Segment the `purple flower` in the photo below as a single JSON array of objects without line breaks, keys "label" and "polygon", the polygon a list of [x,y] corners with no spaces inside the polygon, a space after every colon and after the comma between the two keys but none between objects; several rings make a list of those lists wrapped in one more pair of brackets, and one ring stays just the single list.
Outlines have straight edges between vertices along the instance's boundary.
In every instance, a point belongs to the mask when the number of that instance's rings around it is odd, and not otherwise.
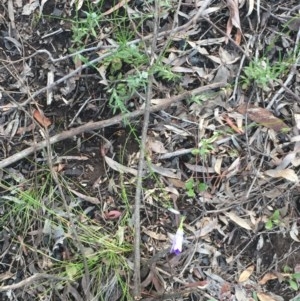
[{"label": "purple flower", "polygon": [[172,247],[171,248],[170,253],[175,253],[173,254],[179,255],[181,252],[182,251],[183,235],[184,234],[183,229],[178,228],[178,229],[173,239]]},{"label": "purple flower", "polygon": [[175,235],[173,239],[172,247],[171,248],[170,253],[175,253],[173,254],[179,255],[180,254],[182,250],[183,238],[184,234],[183,227],[183,222],[185,218],[181,218],[180,224]]}]

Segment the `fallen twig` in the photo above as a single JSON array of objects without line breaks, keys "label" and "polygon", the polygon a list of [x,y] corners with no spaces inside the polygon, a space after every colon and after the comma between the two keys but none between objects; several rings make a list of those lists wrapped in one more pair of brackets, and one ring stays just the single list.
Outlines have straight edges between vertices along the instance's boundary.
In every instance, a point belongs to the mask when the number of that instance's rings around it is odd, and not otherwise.
[{"label": "fallen twig", "polygon": [[17,283],[11,284],[12,285],[1,286],[0,288],[0,292],[2,292],[17,289],[25,286],[30,284],[35,281],[40,279],[44,279],[60,281],[70,281],[70,279],[64,277],[60,277],[55,275],[51,275],[42,273],[37,273]]},{"label": "fallen twig", "polygon": [[[140,249],[141,241],[140,216],[140,212],[142,195],[142,185],[144,169],[145,161],[145,149],[149,124],[150,110],[151,106],[151,102],[153,83],[153,74],[149,71],[148,79],[148,83],[146,96],[145,103],[144,116],[141,139],[138,169],[138,173],[137,177],[135,198],[134,209],[134,272],[133,280],[134,278],[134,287],[133,291],[135,300],[141,300],[141,271],[140,273],[141,265],[141,253]],[[150,62],[149,69],[150,71],[155,60],[155,53],[157,40],[158,30],[159,22],[160,24],[159,15],[160,6],[158,0],[155,0],[154,21],[153,38],[150,50],[151,51],[149,60]]]},{"label": "fallen twig", "polygon": [[[71,129],[63,132],[54,136],[50,137],[49,140],[44,140],[9,157],[0,161],[0,168],[4,168],[39,150],[40,150],[47,146],[47,143],[54,144],[60,141],[67,139],[85,132],[91,131],[103,128],[117,124],[121,122],[125,119],[131,119],[143,115],[145,111],[144,109],[140,109],[123,115],[118,115],[112,118],[106,120],[94,122],[90,122],[76,128]],[[175,102],[194,96],[209,90],[214,89],[225,87],[227,83],[223,82],[219,82],[197,88],[193,90],[185,92],[179,95],[170,98],[162,99],[159,104],[154,106],[150,107],[150,112],[154,112],[159,111],[165,109]]]}]

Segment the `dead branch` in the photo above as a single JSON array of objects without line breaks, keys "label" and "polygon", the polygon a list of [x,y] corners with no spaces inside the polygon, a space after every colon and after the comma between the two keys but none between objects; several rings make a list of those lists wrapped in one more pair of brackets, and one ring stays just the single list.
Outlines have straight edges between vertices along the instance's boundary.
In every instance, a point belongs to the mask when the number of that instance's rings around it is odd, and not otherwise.
[{"label": "dead branch", "polygon": [[[150,113],[152,92],[153,84],[153,74],[150,72],[148,76],[148,83],[145,103],[144,116],[141,139],[139,159],[137,179],[136,186],[135,201],[134,206],[134,274],[133,278],[134,282],[134,287],[133,291],[135,300],[141,300],[141,271],[140,273],[141,265],[141,253],[140,249],[141,241],[140,214],[141,203],[142,195],[142,186],[144,169],[145,159],[145,149],[149,124]],[[150,62],[149,69],[150,71],[155,60],[155,53],[157,40],[158,30],[158,25],[160,22],[158,14],[160,8],[158,0],[155,0],[154,23],[153,38],[150,50],[151,51],[149,60]]]},{"label": "dead branch", "polygon": [[[44,140],[13,155],[7,158],[0,161],[0,168],[4,168],[28,156],[29,155],[46,147],[47,143],[54,144],[58,142],[86,132],[96,130],[117,124],[121,122],[125,119],[130,119],[135,118],[144,114],[145,110],[144,109],[140,109],[123,115],[118,115],[112,118],[106,120],[94,122],[90,122],[81,126],[65,131],[59,134],[53,136],[48,139],[50,140]],[[150,107],[150,112],[156,112],[165,109],[175,102],[183,100],[202,93],[209,90],[221,88],[225,87],[227,83],[223,82],[219,82],[197,88],[193,90],[185,92],[179,95],[174,96],[170,98],[162,99],[160,100],[160,104]]]},{"label": "dead branch", "polygon": [[0,287],[0,292],[2,292],[17,289],[25,286],[30,284],[35,281],[40,279],[44,279],[60,281],[70,281],[70,279],[63,277],[41,273],[37,273],[17,283]]}]

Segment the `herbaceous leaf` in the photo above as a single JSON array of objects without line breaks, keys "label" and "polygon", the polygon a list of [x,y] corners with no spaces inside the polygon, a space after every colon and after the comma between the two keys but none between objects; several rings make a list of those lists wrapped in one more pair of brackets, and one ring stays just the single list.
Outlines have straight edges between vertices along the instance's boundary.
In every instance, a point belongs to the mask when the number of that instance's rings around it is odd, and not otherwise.
[{"label": "herbaceous leaf", "polygon": [[272,220],[268,220],[265,224],[265,228],[268,230],[270,230],[274,227],[273,226]]},{"label": "herbaceous leaf", "polygon": [[207,190],[208,186],[207,184],[203,183],[199,183],[198,187],[200,192],[203,192]]},{"label": "herbaceous leaf", "polygon": [[300,271],[299,273],[295,273],[292,275],[294,279],[299,280],[300,280]]},{"label": "herbaceous leaf", "polygon": [[185,184],[185,188],[188,190],[189,190],[193,189],[195,184],[193,179],[192,178],[188,180],[187,180]]},{"label": "herbaceous leaf", "polygon": [[289,285],[293,290],[297,291],[299,287],[296,281],[292,280],[289,280]]},{"label": "herbaceous leaf", "polygon": [[69,263],[71,264],[66,265],[66,272],[70,279],[74,279],[78,272],[79,272],[79,268],[74,264],[73,264]]}]

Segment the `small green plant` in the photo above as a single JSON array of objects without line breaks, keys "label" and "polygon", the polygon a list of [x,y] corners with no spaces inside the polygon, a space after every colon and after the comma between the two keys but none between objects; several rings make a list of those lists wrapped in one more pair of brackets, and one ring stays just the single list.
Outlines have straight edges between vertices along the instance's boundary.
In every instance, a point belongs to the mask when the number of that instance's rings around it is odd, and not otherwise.
[{"label": "small green plant", "polygon": [[201,105],[205,102],[211,100],[215,98],[219,95],[219,92],[205,92],[207,93],[202,93],[198,95],[194,95],[187,99],[188,103],[191,104],[195,103]]},{"label": "small green plant", "polygon": [[119,110],[123,113],[128,112],[127,101],[134,96],[137,96],[146,91],[148,77],[148,73],[142,66],[148,62],[148,57],[135,45],[128,45],[124,40],[125,34],[121,35],[120,47],[117,52],[103,61],[103,66],[107,71],[109,83],[108,93],[109,95],[109,106],[113,109],[113,113]]},{"label": "small green plant", "polygon": [[205,183],[197,181],[195,182],[193,178],[192,178],[187,181],[186,180],[185,186],[186,192],[188,197],[194,198],[196,196],[196,192],[202,192],[206,191],[208,187]]},{"label": "small green plant", "polygon": [[171,81],[175,81],[180,79],[182,77],[178,74],[174,73],[169,65],[165,65],[161,63],[157,63],[154,67],[153,69],[153,73],[164,80]]},{"label": "small green plant", "polygon": [[141,88],[145,93],[147,83],[148,75],[146,71],[141,72],[137,72],[136,74],[128,76],[120,81],[117,81],[113,88],[109,89],[108,92],[110,93],[109,104],[112,109],[114,114],[118,109],[123,113],[129,112],[126,104],[126,102],[135,95],[139,95]]},{"label": "small green plant", "polygon": [[97,38],[97,32],[101,31],[100,30],[100,23],[99,25],[100,18],[100,14],[97,14],[99,13],[93,11],[89,12],[83,11],[83,12],[86,16],[85,18],[81,18],[74,21],[72,25],[72,34],[73,32],[72,39],[73,43],[77,45],[78,46],[84,46],[85,41],[90,37]]},{"label": "small green plant", "polygon": [[[104,64],[107,66],[109,65],[112,70],[110,70],[110,76],[114,77],[116,76],[115,72],[122,71],[122,68],[124,68],[124,64],[127,64],[126,68],[129,69],[129,67],[136,68],[137,68],[144,64],[148,62],[148,58],[142,50],[141,51],[137,45],[127,45],[125,41],[120,41],[120,48],[119,46],[117,53],[116,51],[113,55],[109,57],[104,60]],[[117,62],[117,66],[113,66],[116,64]]]},{"label": "small green plant", "polygon": [[278,226],[280,223],[280,212],[277,208],[277,210],[275,210],[271,217],[270,216],[265,224],[265,228],[268,230],[270,230],[274,228],[272,227]]},{"label": "small green plant", "polygon": [[292,272],[292,268],[288,267],[290,266],[285,266],[283,270],[285,271],[283,272],[287,274],[287,281],[291,289],[298,291],[300,287],[299,285],[300,279],[300,273],[290,273]]},{"label": "small green plant", "polygon": [[244,74],[242,77],[243,83],[242,87],[245,89],[249,87],[252,82],[256,82],[257,86],[265,90],[270,89],[274,85],[276,80],[280,79],[281,76],[285,74],[288,69],[291,65],[291,62],[288,60],[284,60],[278,59],[280,60],[272,65],[268,59],[262,58],[263,59],[258,59],[250,62],[250,64],[244,68]]},{"label": "small green plant", "polygon": [[192,150],[192,154],[195,155],[199,155],[205,160],[208,154],[210,154],[215,148],[213,144],[215,140],[219,137],[220,133],[216,132],[215,132],[212,137],[208,138],[204,138],[200,140],[199,147],[196,149]]},{"label": "small green plant", "polygon": [[[0,198],[5,207],[5,213],[1,218],[6,231],[10,230],[9,242],[19,246],[31,255],[31,251],[42,261],[47,263],[47,273],[53,274],[64,277],[64,280],[58,280],[56,288],[60,291],[70,282],[81,281],[84,277],[86,271],[84,261],[86,261],[90,276],[90,290],[97,300],[110,300],[117,289],[121,300],[131,300],[129,289],[129,280],[131,276],[131,271],[127,259],[132,250],[131,244],[127,242],[128,236],[132,236],[131,229],[129,225],[130,211],[128,203],[117,225],[112,223],[113,227],[105,227],[83,213],[79,202],[70,194],[70,200],[71,214],[76,223],[76,229],[71,228],[69,217],[61,202],[60,196],[54,188],[49,171],[45,170],[36,180],[35,185],[31,185],[27,182],[15,187],[4,185],[10,189],[12,195],[7,195]],[[63,244],[68,258],[56,257],[54,251],[56,243]],[[32,244],[33,238],[29,231],[40,234],[42,239],[38,241],[34,240],[34,245]],[[41,295],[51,294],[49,285],[45,282],[45,289]],[[63,178],[59,178],[66,192],[68,191],[67,186]],[[79,249],[78,242],[82,244],[83,250]],[[77,236],[73,235],[76,230]],[[13,178],[17,182],[18,178]]]}]

